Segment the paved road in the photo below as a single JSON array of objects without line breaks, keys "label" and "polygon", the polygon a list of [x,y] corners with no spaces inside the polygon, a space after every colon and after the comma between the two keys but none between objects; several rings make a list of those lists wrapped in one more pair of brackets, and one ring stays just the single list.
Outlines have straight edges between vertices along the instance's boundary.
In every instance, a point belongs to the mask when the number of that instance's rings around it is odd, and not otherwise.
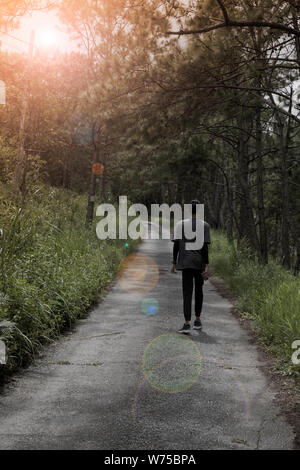
[{"label": "paved road", "polygon": [[42,357],[28,369],[17,376],[16,382],[5,389],[0,397],[0,449],[183,449],[292,449],[293,432],[272,402],[274,397],[261,370],[261,363],[254,346],[231,313],[228,301],[221,297],[210,283],[206,283],[203,319],[204,332],[194,331],[190,338],[176,334],[176,329],[182,324],[181,307],[181,275],[169,274],[171,242],[165,241],[145,241],[135,260],[127,266],[120,283],[116,283],[103,302],[85,319],[80,321],[77,329],[46,349]]}]

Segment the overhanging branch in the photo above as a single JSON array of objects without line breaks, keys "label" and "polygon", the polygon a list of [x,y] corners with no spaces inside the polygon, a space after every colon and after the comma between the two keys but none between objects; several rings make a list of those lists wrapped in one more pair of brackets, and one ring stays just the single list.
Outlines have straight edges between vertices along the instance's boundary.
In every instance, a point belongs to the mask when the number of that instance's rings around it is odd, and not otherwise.
[{"label": "overhanging branch", "polygon": [[285,33],[292,34],[300,38],[300,31],[288,26],[282,25],[278,23],[267,22],[261,21],[235,21],[229,20],[228,23],[224,22],[204,28],[195,30],[190,30],[168,31],[164,34],[169,35],[179,35],[177,36],[188,35],[203,34],[208,32],[222,28],[231,27],[239,28],[252,27],[258,27],[262,28],[264,27],[272,29],[280,30]]},{"label": "overhanging branch", "polygon": [[226,8],[222,0],[217,0],[221,10],[224,18],[224,22],[213,25],[203,28],[195,30],[191,30],[169,31],[166,32],[167,35],[177,35],[179,36],[184,35],[203,34],[215,30],[228,27],[232,28],[258,27],[259,28],[268,28],[272,29],[279,30],[288,34],[292,34],[300,38],[300,30],[292,27],[284,25],[279,23],[260,20],[250,21],[238,21],[230,19]]}]

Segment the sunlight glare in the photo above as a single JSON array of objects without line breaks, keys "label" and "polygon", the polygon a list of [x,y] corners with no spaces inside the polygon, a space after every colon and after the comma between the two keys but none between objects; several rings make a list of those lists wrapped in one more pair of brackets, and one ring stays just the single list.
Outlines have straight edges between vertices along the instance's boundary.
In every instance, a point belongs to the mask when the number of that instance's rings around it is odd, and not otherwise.
[{"label": "sunlight glare", "polygon": [[57,42],[57,34],[55,30],[47,30],[49,31],[44,31],[41,36],[41,44],[45,47],[49,47],[54,46]]}]

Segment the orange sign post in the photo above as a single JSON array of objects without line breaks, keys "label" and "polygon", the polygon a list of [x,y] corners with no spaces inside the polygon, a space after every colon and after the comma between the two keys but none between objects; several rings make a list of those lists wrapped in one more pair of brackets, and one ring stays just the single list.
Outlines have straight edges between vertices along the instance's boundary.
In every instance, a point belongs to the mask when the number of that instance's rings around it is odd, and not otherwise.
[{"label": "orange sign post", "polygon": [[103,174],[104,170],[104,168],[103,164],[99,163],[94,163],[92,169],[92,171],[95,176],[99,176]]}]

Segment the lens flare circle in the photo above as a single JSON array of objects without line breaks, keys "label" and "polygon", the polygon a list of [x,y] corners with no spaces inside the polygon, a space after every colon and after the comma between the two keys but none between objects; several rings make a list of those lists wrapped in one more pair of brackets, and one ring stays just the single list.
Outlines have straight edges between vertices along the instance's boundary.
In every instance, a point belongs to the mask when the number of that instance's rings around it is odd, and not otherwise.
[{"label": "lens flare circle", "polygon": [[159,305],[157,300],[155,299],[150,298],[148,299],[144,299],[142,303],[142,310],[146,315],[153,316],[157,314],[159,310]]},{"label": "lens flare circle", "polygon": [[157,265],[151,257],[141,253],[133,253],[126,257],[124,261],[120,264],[117,275],[118,281],[121,288],[129,293],[136,294],[145,294],[154,289],[158,282],[159,276],[159,270]]},{"label": "lens flare circle", "polygon": [[196,344],[189,337],[174,333],[159,336],[149,343],[144,353],[142,360],[142,367],[145,378],[154,388],[162,392],[169,393],[179,393],[187,390],[198,380],[202,367],[202,357]]}]

